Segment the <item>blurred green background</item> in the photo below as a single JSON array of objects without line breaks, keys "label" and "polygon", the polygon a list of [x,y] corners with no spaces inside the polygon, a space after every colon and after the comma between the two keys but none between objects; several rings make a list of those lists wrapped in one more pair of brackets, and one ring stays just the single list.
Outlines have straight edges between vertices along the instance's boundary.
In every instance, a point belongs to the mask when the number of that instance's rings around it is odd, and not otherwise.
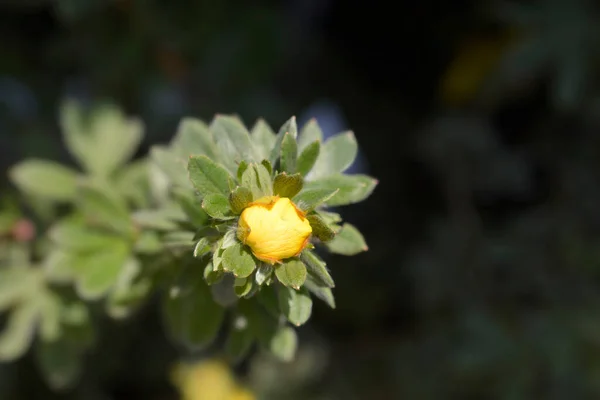
[{"label": "blurred green background", "polygon": [[[300,347],[296,362],[285,366],[259,354],[233,370],[260,399],[600,399],[600,92],[597,85],[600,74],[600,10],[597,2],[577,0],[506,1],[429,0],[400,2],[332,0],[241,1],[89,0],[0,0],[0,163],[2,170],[30,155],[72,164],[60,139],[56,115],[61,101],[70,96],[86,103],[109,99],[145,121],[147,132],[140,156],[153,144],[168,142],[182,116],[196,116],[208,121],[216,113],[238,113],[249,126],[260,116],[277,127],[293,114],[302,122],[315,116],[328,136],[349,128],[355,132],[362,152],[352,171],[369,173],[381,181],[368,201],[341,210],[346,219],[362,229],[370,251],[355,257],[332,256],[327,260],[336,281],[337,310],[317,304],[310,323],[299,330]],[[168,371],[182,355],[166,341],[152,303],[128,321],[110,324],[86,359],[86,370],[79,385],[66,393],[50,394],[29,356],[14,364],[0,365],[0,387],[7,399],[177,399]],[[2,196],[13,195],[5,173],[0,176]]]}]

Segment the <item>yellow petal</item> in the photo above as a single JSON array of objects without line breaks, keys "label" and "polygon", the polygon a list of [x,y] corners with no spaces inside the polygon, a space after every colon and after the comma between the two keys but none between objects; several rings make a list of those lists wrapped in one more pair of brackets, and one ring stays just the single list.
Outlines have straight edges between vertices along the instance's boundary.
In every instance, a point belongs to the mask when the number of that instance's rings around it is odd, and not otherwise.
[{"label": "yellow petal", "polygon": [[299,210],[289,198],[267,197],[252,203],[242,212],[239,222],[238,237],[251,248],[254,255],[259,259],[272,264],[300,253],[305,247],[312,232],[311,227],[303,212]]}]

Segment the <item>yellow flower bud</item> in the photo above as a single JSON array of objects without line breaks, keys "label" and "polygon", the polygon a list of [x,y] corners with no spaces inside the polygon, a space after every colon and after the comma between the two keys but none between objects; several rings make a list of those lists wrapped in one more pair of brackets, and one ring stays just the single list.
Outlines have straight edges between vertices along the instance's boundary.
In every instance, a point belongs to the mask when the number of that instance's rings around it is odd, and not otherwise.
[{"label": "yellow flower bud", "polygon": [[240,217],[238,227],[238,237],[244,244],[248,245],[257,258],[270,264],[279,263],[283,259],[298,255],[305,247],[312,232],[310,224],[302,211],[298,209],[289,198],[274,196],[268,196],[254,202],[244,209]]}]

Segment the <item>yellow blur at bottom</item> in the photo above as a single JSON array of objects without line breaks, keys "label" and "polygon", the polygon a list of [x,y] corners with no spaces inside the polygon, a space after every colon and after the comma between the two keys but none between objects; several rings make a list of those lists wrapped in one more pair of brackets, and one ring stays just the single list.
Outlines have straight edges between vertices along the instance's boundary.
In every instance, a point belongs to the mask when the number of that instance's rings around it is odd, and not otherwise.
[{"label": "yellow blur at bottom", "polygon": [[234,378],[228,366],[224,363],[218,360],[207,360],[194,364],[180,364],[175,367],[172,376],[172,380],[180,392],[182,400],[257,400],[252,392],[238,384]]}]

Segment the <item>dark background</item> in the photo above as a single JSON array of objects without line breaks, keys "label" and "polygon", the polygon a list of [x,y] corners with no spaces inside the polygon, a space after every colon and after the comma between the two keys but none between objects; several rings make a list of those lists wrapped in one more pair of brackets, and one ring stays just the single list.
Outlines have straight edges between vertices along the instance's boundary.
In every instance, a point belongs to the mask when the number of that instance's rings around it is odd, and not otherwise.
[{"label": "dark background", "polygon": [[[202,1],[0,0],[0,163],[3,170],[25,157],[49,158],[72,164],[60,139],[56,118],[61,100],[68,96],[87,102],[111,100],[145,121],[147,130],[140,156],[153,144],[168,142],[182,116],[196,116],[208,121],[216,113],[238,113],[249,126],[260,116],[276,127],[294,114],[302,121],[315,116],[329,135],[352,128],[362,149],[353,171],[371,174],[381,182],[369,200],[342,210],[346,219],[358,226],[368,241],[369,251],[353,258],[331,257],[328,261],[336,281],[336,311],[319,304],[309,325],[300,329],[300,346],[309,373],[296,366],[267,366],[251,361],[238,368],[240,375],[268,399],[563,399],[600,398],[599,175],[598,61],[597,6],[583,1],[509,2],[529,10],[518,15],[494,1],[414,1],[410,2],[297,0],[280,1]],[[136,345],[116,345],[117,338],[99,344],[105,353],[116,354],[104,380],[90,399],[173,398],[164,370],[174,355],[164,341],[154,314],[149,310],[114,331]],[[18,385],[24,398],[47,398],[30,388],[43,385],[27,358],[2,370],[19,369]],[[255,369],[276,368],[284,377],[262,388]],[[3,173],[2,191],[12,191]],[[101,358],[97,349],[88,362]]]}]

